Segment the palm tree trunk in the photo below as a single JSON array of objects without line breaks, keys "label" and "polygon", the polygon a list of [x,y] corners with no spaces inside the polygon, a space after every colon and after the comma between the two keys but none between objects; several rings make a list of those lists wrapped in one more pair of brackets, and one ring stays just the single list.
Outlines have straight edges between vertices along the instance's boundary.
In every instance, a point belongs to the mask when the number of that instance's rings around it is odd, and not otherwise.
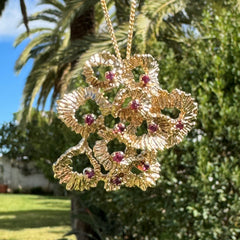
[{"label": "palm tree trunk", "polygon": [[[80,39],[85,36],[88,35],[94,34],[95,29],[94,20],[94,7],[92,7],[83,14],[75,17],[71,24],[71,32],[70,39],[72,42],[76,40]],[[72,229],[75,233],[77,240],[87,240],[91,239],[85,234],[91,234],[94,232],[89,225],[83,222],[79,219],[78,215],[81,211],[85,211],[82,208],[79,196],[76,194],[72,194],[71,200],[72,224]],[[73,68],[76,62],[76,61],[71,62],[72,68]]]},{"label": "palm tree trunk", "polygon": [[71,216],[72,224],[72,230],[74,233],[77,239],[78,240],[88,240],[93,239],[88,237],[90,236],[94,236],[96,240],[97,239],[98,239],[90,225],[85,223],[80,220],[79,215],[81,212],[85,211],[81,205],[81,201],[79,195],[75,194],[73,194],[71,200],[71,206],[72,218]]},{"label": "palm tree trunk", "polygon": [[85,36],[90,34],[94,34],[95,29],[94,18],[94,9],[93,7],[88,10],[82,15],[77,16],[72,22],[71,25],[71,33],[70,37],[71,41],[77,40],[80,39]]}]

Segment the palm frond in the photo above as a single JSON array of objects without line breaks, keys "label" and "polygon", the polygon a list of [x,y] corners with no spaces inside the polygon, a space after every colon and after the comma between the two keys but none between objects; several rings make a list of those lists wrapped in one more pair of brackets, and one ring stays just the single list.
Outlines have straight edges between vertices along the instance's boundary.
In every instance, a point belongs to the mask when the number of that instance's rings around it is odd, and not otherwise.
[{"label": "palm frond", "polygon": [[40,105],[41,106],[43,110],[44,109],[46,102],[51,91],[53,87],[53,79],[56,79],[56,75],[57,69],[56,67],[51,67],[53,68],[50,68],[46,77],[41,87],[41,88],[38,99],[37,103],[37,107],[38,109]]},{"label": "palm frond", "polygon": [[[102,8],[100,2],[98,2],[97,4],[96,2],[95,9],[95,26],[96,32],[98,32],[101,25],[103,24],[104,20],[104,14],[102,10]],[[112,1],[108,1],[107,4],[107,8],[110,9],[113,7],[114,2],[111,0]]]},{"label": "palm frond", "polygon": [[28,21],[35,21],[40,20],[49,22],[53,23],[57,23],[58,21],[58,19],[54,16],[50,16],[45,14],[39,13],[35,14],[32,14],[34,15],[28,17]]},{"label": "palm frond", "polygon": [[[34,64],[33,68],[28,77],[27,81],[25,85],[23,96],[23,103],[22,105],[23,111],[21,115],[23,122],[29,120],[31,116],[31,111],[33,102],[37,97],[37,105],[44,107],[49,96],[53,89],[53,93],[51,96],[51,108],[53,104],[58,96],[60,94],[64,91],[65,77],[70,69],[68,64],[62,65],[59,62],[59,56],[58,51],[62,51],[67,44],[67,40],[64,39],[63,41],[59,43],[59,46],[52,44],[46,49],[37,56],[35,58]],[[65,39],[69,38],[69,33],[64,33]],[[38,49],[41,46],[37,46]]]},{"label": "palm frond", "polygon": [[119,25],[123,24],[124,22],[128,22],[129,18],[130,8],[130,4],[129,2],[131,1],[121,0],[114,0],[115,4],[116,12],[117,21]]},{"label": "palm frond", "polygon": [[55,0],[40,0],[42,1],[38,4],[40,5],[47,4],[52,6],[62,11],[66,8],[65,7],[64,3],[61,2],[63,1]]},{"label": "palm frond", "polygon": [[39,14],[43,14],[50,15],[60,18],[62,14],[62,11],[58,9],[53,8],[55,9],[47,8],[43,10],[38,12]]},{"label": "palm frond", "polygon": [[16,39],[14,43],[14,47],[16,47],[20,44],[27,38],[31,35],[36,33],[40,33],[46,31],[50,31],[53,29],[49,28],[34,28],[36,29],[32,29],[28,32],[30,33],[25,32],[19,35]]},{"label": "palm frond", "polygon": [[7,0],[1,0],[0,3],[0,18],[2,14],[4,9],[5,9],[6,5],[6,3],[9,1]]},{"label": "palm frond", "polygon": [[154,33],[156,37],[159,34],[160,26],[163,22],[164,17],[166,17],[169,15],[177,12],[184,9],[186,2],[187,1],[181,0],[162,0],[156,1],[146,0],[142,8],[141,12],[138,16],[136,21],[137,31],[137,37],[142,40],[143,50],[145,50],[144,47],[147,39]]},{"label": "palm frond", "polygon": [[17,60],[15,64],[15,71],[18,73],[26,63],[27,62],[30,57],[31,59],[30,53],[33,48],[38,45],[42,44],[47,43],[51,44],[52,42],[53,37],[51,33],[47,32],[48,33],[43,33],[34,38],[26,47],[23,51],[20,56]]},{"label": "palm frond", "polygon": [[29,118],[30,120],[32,106],[35,98],[46,78],[48,71],[48,66],[41,66],[44,68],[39,69],[39,68],[35,66],[32,70],[28,77],[24,88],[23,93],[22,110],[19,116],[22,122],[26,122]]},{"label": "palm frond", "polygon": [[[94,42],[98,41],[98,37],[97,39],[95,36],[87,36],[77,40],[69,42],[68,46],[61,51],[59,51],[59,58],[61,62],[65,64],[66,63],[75,62],[85,51],[89,49],[90,45]],[[102,40],[105,41],[107,40],[103,36]],[[108,40],[110,39],[108,38],[107,38]]]},{"label": "palm frond", "polygon": [[151,25],[152,21],[146,15],[142,14],[141,14],[137,17],[136,24],[136,38],[138,38],[140,43],[141,43],[141,46],[139,47],[139,51],[143,53],[145,52],[146,44],[146,42],[149,36],[149,32]]},{"label": "palm frond", "polygon": [[26,6],[24,0],[20,0],[20,5],[23,18],[23,21],[26,28],[27,32],[29,32],[28,19],[27,15],[27,11]]}]

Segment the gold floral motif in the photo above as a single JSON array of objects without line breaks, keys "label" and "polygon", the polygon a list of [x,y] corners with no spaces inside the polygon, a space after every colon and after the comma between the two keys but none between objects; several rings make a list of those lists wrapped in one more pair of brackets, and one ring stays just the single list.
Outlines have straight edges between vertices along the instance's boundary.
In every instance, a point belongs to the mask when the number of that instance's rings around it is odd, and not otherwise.
[{"label": "gold floral motif", "polygon": [[[121,71],[121,64],[114,55],[104,51],[104,52],[97,54],[93,55],[85,64],[84,68],[83,69],[83,74],[86,78],[86,82],[90,85],[97,88],[102,89],[106,91],[111,89],[115,87],[118,87],[121,82],[121,77],[120,79]],[[112,68],[111,72],[114,74],[114,78],[110,81],[107,79],[103,80],[99,80],[95,75],[94,71],[94,67],[100,67],[98,66],[106,67],[110,67]]]}]

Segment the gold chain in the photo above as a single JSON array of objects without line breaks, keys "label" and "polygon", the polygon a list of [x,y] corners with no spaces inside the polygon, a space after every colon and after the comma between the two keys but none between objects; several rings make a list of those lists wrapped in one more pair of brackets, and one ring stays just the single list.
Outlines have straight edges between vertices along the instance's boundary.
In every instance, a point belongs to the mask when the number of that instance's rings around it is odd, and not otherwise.
[{"label": "gold chain", "polygon": [[[114,49],[118,59],[121,60],[121,56],[116,38],[109,14],[107,7],[106,1],[104,0],[100,0],[101,4],[104,14],[108,28],[108,30],[110,34]],[[132,0],[130,13],[129,26],[127,43],[127,47],[126,58],[129,59],[131,54],[131,50],[133,34],[133,31],[135,19],[136,1],[137,0]]]},{"label": "gold chain", "polygon": [[135,16],[136,4],[136,0],[132,0],[131,8],[130,13],[129,24],[128,37],[127,46],[126,59],[130,59],[132,43],[133,33],[134,24],[135,20]]},{"label": "gold chain", "polygon": [[116,38],[110,18],[107,7],[106,2],[105,0],[100,0],[101,4],[104,14],[108,28],[108,30],[110,34],[114,49],[118,59],[121,60],[121,57],[119,49]]}]

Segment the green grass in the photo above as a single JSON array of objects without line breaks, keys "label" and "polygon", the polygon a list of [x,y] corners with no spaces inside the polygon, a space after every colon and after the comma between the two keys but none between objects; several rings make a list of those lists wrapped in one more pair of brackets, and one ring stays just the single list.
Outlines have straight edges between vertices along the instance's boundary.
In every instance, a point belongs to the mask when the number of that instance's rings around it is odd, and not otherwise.
[{"label": "green grass", "polygon": [[65,198],[46,196],[31,195],[15,194],[0,194],[0,240],[60,240],[75,239],[75,236],[67,237],[62,236],[70,230],[70,200]]}]

